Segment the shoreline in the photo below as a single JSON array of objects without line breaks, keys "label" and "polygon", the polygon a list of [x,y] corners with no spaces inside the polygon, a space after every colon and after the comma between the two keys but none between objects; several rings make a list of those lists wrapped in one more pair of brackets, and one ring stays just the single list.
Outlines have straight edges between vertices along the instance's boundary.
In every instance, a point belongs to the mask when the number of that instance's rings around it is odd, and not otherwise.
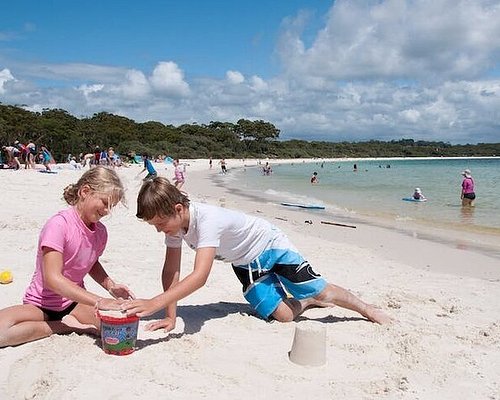
[{"label": "shoreline", "polygon": [[[405,235],[423,238],[432,241],[446,244],[452,247],[466,248],[500,260],[500,228],[494,225],[464,224],[447,220],[435,220],[431,217],[422,216],[418,219],[400,218],[397,213],[391,213],[386,210],[358,208],[348,209],[324,199],[317,202],[327,206],[324,213],[330,216],[355,223],[367,224],[387,229],[393,229]],[[237,167],[235,175],[237,182],[231,181],[227,184],[233,190],[246,190],[246,195],[251,192],[256,200],[275,202],[290,201],[289,195],[293,193],[276,193],[258,192],[258,187],[253,179],[246,180],[241,167]],[[288,162],[279,159],[275,165]],[[470,218],[466,213],[462,218]],[[248,169],[255,166],[245,165]],[[300,192],[296,192],[296,196],[301,196]],[[247,186],[250,181],[252,186]],[[461,208],[458,204],[457,209]]]},{"label": "shoreline", "polygon": [[[251,199],[257,203],[264,205],[268,203],[275,207],[275,212],[285,219],[289,219],[295,223],[305,225],[304,221],[312,221],[315,228],[309,233],[314,236],[324,236],[325,225],[321,224],[321,220],[332,218],[337,222],[356,225],[356,230],[328,227],[327,229],[344,229],[346,232],[336,232],[335,239],[341,242],[365,247],[384,257],[407,264],[419,269],[430,270],[462,276],[467,276],[494,281],[500,281],[500,269],[498,265],[500,254],[500,249],[497,239],[499,235],[484,233],[468,233],[466,238],[461,237],[461,233],[448,229],[415,223],[403,226],[396,221],[356,214],[354,215],[342,210],[337,209],[329,213],[291,209],[280,206],[279,202],[271,200],[264,195],[259,195],[253,190],[246,190],[242,186],[238,186],[238,177],[228,183],[220,174],[215,174],[212,178],[217,185],[226,191],[237,196],[243,200]],[[437,254],[443,254],[448,258],[449,263],[439,263]],[[245,164],[233,166],[235,170],[257,167]],[[276,218],[269,214],[268,218],[276,222]],[[230,159],[230,166],[238,162]]]}]

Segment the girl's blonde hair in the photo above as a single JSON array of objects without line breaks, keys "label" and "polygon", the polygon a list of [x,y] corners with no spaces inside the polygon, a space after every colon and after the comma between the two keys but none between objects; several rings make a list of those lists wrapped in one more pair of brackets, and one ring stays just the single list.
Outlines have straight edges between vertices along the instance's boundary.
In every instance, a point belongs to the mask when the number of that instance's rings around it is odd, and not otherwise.
[{"label": "girl's blonde hair", "polygon": [[156,178],[146,181],[142,186],[139,192],[137,200],[137,217],[146,221],[153,219],[157,215],[164,217],[168,217],[175,214],[175,207],[178,203],[185,207],[189,207],[190,201],[186,194],[180,191],[165,178],[163,177],[156,177]]},{"label": "girl's blonde hair", "polygon": [[63,196],[65,200],[69,205],[73,205],[77,204],[80,198],[80,189],[86,185],[93,191],[107,194],[118,201],[124,203],[124,188],[120,179],[114,170],[101,166],[96,166],[85,172],[80,178],[76,184],[70,184],[64,189]]}]

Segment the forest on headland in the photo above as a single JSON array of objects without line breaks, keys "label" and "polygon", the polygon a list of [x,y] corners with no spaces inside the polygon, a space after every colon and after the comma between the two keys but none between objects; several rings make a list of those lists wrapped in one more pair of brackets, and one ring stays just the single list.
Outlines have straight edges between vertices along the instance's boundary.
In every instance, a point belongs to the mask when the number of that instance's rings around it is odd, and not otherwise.
[{"label": "forest on headland", "polygon": [[57,161],[64,161],[69,153],[74,155],[92,153],[96,145],[102,148],[113,147],[118,154],[124,155],[131,154],[168,155],[174,158],[307,158],[378,157],[449,157],[500,156],[500,143],[487,143],[454,145],[440,141],[424,141],[409,139],[386,141],[373,140],[360,142],[341,142],[294,140],[279,140],[280,130],[269,121],[240,119],[236,123],[213,121],[207,124],[192,123],[175,126],[153,121],[139,123],[125,117],[105,112],[99,112],[90,117],[78,118],[61,109],[45,109],[41,112],[32,112],[18,106],[0,104],[0,145],[11,145],[17,140],[23,143],[33,141],[38,145],[46,145]]}]

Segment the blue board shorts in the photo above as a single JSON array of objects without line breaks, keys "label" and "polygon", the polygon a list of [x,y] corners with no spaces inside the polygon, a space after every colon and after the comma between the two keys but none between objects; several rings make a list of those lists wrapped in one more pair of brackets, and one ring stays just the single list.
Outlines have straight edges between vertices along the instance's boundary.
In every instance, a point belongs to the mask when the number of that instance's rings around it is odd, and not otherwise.
[{"label": "blue board shorts", "polygon": [[316,296],[323,291],[327,284],[325,279],[313,271],[311,266],[298,252],[284,234],[279,234],[257,258],[247,265],[233,265],[233,270],[243,286],[244,297],[257,312],[261,316],[267,320],[283,300],[290,296],[298,300]]}]

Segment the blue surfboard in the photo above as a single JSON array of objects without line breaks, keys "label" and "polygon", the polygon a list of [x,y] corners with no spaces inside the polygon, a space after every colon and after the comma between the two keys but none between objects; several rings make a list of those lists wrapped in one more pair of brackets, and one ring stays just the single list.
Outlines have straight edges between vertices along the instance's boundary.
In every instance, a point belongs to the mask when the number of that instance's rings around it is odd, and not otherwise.
[{"label": "blue surfboard", "polygon": [[426,197],[425,199],[415,199],[412,197],[405,197],[407,198],[402,198],[403,201],[416,202],[425,202],[427,201]]}]

